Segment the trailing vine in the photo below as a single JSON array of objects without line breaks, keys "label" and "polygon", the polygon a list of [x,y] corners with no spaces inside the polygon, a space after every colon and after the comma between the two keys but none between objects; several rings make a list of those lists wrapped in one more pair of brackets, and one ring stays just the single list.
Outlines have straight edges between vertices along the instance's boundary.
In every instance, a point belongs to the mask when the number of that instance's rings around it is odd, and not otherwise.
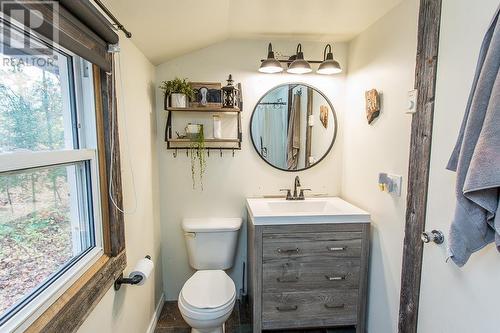
[{"label": "trailing vine", "polygon": [[191,171],[193,190],[196,189],[196,165],[198,165],[199,171],[199,175],[200,187],[203,192],[203,178],[206,168],[206,152],[204,136],[203,125],[200,125],[200,130],[198,134],[195,139],[191,142],[190,149]]}]

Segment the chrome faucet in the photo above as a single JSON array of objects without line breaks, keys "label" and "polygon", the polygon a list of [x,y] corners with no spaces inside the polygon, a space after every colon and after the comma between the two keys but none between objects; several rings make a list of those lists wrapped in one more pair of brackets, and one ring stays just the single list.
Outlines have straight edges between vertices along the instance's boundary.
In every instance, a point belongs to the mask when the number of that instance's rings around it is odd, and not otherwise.
[{"label": "chrome faucet", "polygon": [[312,189],[300,189],[300,193],[298,194],[296,189],[301,187],[300,179],[299,176],[296,176],[294,182],[294,186],[293,197],[290,189],[280,189],[280,191],[287,191],[286,200],[305,200],[304,191],[309,191]]},{"label": "chrome faucet", "polygon": [[293,196],[296,200],[297,198],[297,188],[300,187],[301,187],[300,179],[299,176],[296,176],[294,182],[294,189]]}]

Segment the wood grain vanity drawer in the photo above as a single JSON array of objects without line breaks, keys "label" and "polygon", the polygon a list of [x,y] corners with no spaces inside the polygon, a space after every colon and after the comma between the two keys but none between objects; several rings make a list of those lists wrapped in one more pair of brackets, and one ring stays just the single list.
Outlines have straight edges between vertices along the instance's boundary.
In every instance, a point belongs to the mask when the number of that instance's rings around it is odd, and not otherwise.
[{"label": "wood grain vanity drawer", "polygon": [[357,308],[358,290],[354,289],[341,290],[331,289],[326,289],[313,292],[298,292],[264,293],[263,298],[262,311],[263,329],[275,329],[292,327],[296,328],[305,327],[316,327],[340,325],[351,325],[356,323],[357,317]]},{"label": "wood grain vanity drawer", "polygon": [[292,290],[301,290],[305,291],[318,289],[341,288],[353,289],[358,288],[359,284],[360,270],[360,259],[339,258],[335,259],[309,261],[302,258],[296,259],[282,259],[279,261],[273,261],[263,264],[263,290],[266,292],[276,292]]},{"label": "wood grain vanity drawer", "polygon": [[312,257],[323,260],[330,258],[342,257],[349,258],[360,258],[362,245],[362,232],[326,232],[318,233],[312,232],[310,233],[272,233],[263,235],[263,261],[264,263],[283,258],[305,258]]}]

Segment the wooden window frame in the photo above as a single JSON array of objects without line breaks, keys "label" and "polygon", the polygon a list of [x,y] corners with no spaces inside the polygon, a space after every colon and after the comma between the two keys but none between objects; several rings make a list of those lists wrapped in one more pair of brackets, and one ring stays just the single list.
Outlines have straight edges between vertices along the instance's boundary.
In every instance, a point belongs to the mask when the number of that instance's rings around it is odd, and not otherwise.
[{"label": "wooden window frame", "polygon": [[[109,174],[111,162],[114,170],[112,179],[113,199],[118,206],[122,208],[122,185],[120,173],[120,155],[116,106],[116,100],[112,103],[114,84],[112,84],[113,77],[105,72],[97,66],[93,65],[94,88],[98,153],[99,166],[102,219],[102,229],[104,254],[39,317],[24,331],[29,333],[42,332],[62,332],[69,333],[77,330],[113,284],[116,279],[121,275],[127,264],[125,249],[124,224],[123,214],[119,210],[111,201],[108,188],[109,184]],[[113,148],[109,145],[113,134]]]},{"label": "wooden window frame", "polygon": [[412,118],[408,181],[408,187],[405,232],[403,251],[398,329],[399,333],[417,333],[418,313],[423,252],[423,243],[421,239],[421,235],[425,227],[432,136],[435,93],[439,43],[439,38],[442,0],[421,0],[419,10],[418,33],[415,78],[415,87],[418,92],[416,111]]}]

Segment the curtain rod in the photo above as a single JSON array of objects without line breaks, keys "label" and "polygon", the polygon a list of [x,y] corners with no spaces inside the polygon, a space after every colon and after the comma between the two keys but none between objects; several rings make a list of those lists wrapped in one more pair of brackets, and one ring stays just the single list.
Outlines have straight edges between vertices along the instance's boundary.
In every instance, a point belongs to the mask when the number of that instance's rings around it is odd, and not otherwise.
[{"label": "curtain rod", "polygon": [[131,32],[128,31],[118,20],[104,4],[99,0],[93,0],[109,18],[114,22],[113,26],[114,26],[119,30],[123,31],[127,38],[131,38],[132,36]]}]

